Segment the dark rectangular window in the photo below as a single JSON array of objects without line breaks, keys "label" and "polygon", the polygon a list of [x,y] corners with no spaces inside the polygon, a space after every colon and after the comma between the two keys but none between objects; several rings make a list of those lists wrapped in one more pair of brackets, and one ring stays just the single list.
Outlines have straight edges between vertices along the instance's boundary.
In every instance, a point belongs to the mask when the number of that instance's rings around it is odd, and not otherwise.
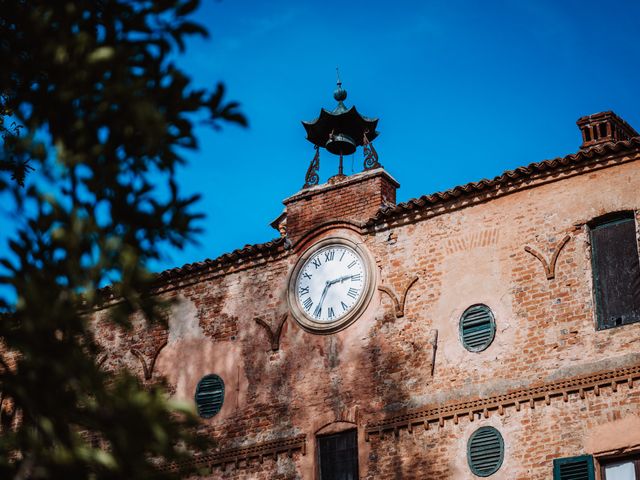
[{"label": "dark rectangular window", "polygon": [[595,474],[593,457],[589,455],[584,455],[580,456],[556,459],[553,462],[553,480],[595,480]]},{"label": "dark rectangular window", "polygon": [[604,329],[640,321],[640,263],[636,235],[635,219],[632,213],[618,215],[596,224],[591,229],[592,259],[598,329]]},{"label": "dark rectangular window", "polygon": [[320,480],[358,480],[358,462],[357,433],[356,429],[336,434],[318,437],[319,450]]}]

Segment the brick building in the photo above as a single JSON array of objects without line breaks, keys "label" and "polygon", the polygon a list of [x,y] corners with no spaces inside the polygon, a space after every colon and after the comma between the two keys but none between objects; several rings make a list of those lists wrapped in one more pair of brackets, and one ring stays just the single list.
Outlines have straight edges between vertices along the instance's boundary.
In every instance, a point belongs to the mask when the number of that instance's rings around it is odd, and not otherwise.
[{"label": "brick building", "polygon": [[201,429],[217,439],[220,450],[193,459],[203,468],[203,478],[222,479],[534,479],[640,479],[640,268],[638,258],[638,212],[640,208],[640,136],[612,111],[579,119],[583,142],[577,154],[520,167],[496,177],[396,204],[397,181],[375,162],[353,176],[336,175],[328,184],[309,185],[285,200],[285,212],[272,224],[283,233],[277,240],[243,248],[217,258],[160,273],[157,295],[176,299],[167,330],[147,331],[141,322],[128,334],[109,329],[103,337],[107,368],[130,368],[148,383],[165,376],[175,396],[195,403],[202,418]]}]

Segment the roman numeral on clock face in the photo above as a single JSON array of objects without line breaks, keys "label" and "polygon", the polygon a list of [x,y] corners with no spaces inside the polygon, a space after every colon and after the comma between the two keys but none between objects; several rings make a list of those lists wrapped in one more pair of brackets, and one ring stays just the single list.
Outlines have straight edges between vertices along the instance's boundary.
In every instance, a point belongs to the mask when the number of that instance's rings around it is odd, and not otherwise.
[{"label": "roman numeral on clock face", "polygon": [[302,295],[309,294],[309,286],[303,287],[301,286],[299,289],[299,295]]},{"label": "roman numeral on clock face", "polygon": [[355,274],[357,275],[352,275],[351,278],[352,281],[361,281],[361,274]]},{"label": "roman numeral on clock face", "polygon": [[349,268],[349,269],[356,265],[357,261],[356,263],[356,260],[352,261],[349,265],[348,263],[347,268]]},{"label": "roman numeral on clock face", "polygon": [[335,252],[335,250],[330,250],[325,252],[324,251],[325,257],[325,263],[329,261],[330,261],[334,260]]},{"label": "roman numeral on clock face", "polygon": [[345,311],[349,308],[348,307],[345,303],[341,301],[341,305],[344,312]]},{"label": "roman numeral on clock face", "polygon": [[314,311],[314,315],[316,318],[320,318],[322,312],[322,308],[321,305],[318,305]]},{"label": "roman numeral on clock face", "polygon": [[313,304],[313,302],[310,297],[307,297],[303,303],[305,310],[310,311],[311,308]]},{"label": "roman numeral on clock face", "polygon": [[331,319],[335,317],[334,311],[332,307],[329,307],[328,312],[328,319]]},{"label": "roman numeral on clock face", "polygon": [[358,290],[354,288],[349,288],[349,289],[347,293],[348,296],[355,299],[356,298],[359,291],[360,290]]},{"label": "roman numeral on clock face", "polygon": [[321,265],[321,259],[318,257],[314,259],[313,258],[312,263],[317,270]]}]

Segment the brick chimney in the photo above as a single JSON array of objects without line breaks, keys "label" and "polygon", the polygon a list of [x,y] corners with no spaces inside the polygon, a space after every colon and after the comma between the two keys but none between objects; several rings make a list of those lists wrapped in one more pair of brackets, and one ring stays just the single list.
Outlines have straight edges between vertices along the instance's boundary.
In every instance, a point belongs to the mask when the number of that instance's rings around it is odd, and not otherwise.
[{"label": "brick chimney", "polygon": [[363,223],[375,215],[382,206],[396,204],[396,191],[400,184],[381,168],[377,168],[343,178],[336,182],[331,182],[305,189],[282,201],[286,207],[286,212],[273,222],[272,226],[276,228],[280,225],[286,224],[286,237],[294,242],[313,229],[318,226],[331,221],[347,221],[357,223]]},{"label": "brick chimney", "polygon": [[583,142],[580,148],[583,150],[598,145],[609,142],[623,141],[639,135],[628,123],[611,111],[607,111],[579,118],[576,123],[581,130],[583,138]]}]

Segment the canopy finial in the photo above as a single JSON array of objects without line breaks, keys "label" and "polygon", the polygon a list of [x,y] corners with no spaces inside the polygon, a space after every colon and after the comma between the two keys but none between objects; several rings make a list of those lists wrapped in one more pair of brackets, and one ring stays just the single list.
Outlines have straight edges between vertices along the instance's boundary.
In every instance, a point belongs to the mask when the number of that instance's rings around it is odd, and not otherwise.
[{"label": "canopy finial", "polygon": [[[347,98],[347,94],[346,90],[342,89],[342,84],[339,73],[339,69],[340,68],[336,67],[337,83],[337,88],[334,92],[333,96],[336,101],[339,102],[339,108],[341,103]],[[342,108],[346,110],[346,108],[342,104]]]}]

